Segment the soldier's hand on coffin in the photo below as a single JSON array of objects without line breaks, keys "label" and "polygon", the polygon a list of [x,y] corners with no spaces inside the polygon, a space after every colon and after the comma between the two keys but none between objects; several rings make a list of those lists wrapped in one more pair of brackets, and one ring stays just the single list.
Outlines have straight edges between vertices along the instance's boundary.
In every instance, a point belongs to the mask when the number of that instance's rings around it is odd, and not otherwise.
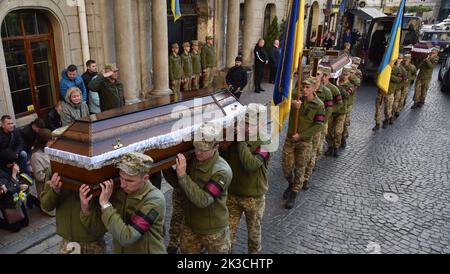
[{"label": "soldier's hand on coffin", "polygon": [[297,132],[296,134],[292,136],[292,139],[295,141],[299,141],[300,140],[300,136]]},{"label": "soldier's hand on coffin", "polygon": [[59,194],[61,189],[62,183],[60,180],[61,179],[58,173],[54,173],[50,181],[47,182],[47,183],[52,190],[56,193]]},{"label": "soldier's hand on coffin", "polygon": [[91,195],[90,192],[91,190],[89,186],[84,184],[80,187],[79,192],[79,193],[81,208],[82,212],[86,215],[89,214],[89,204],[93,197],[92,193]]},{"label": "soldier's hand on coffin", "polygon": [[178,154],[177,158],[176,159],[176,168],[177,176],[180,178],[185,176],[186,174],[186,170],[187,162],[185,156],[182,154]]},{"label": "soldier's hand on coffin", "polygon": [[113,180],[109,180],[100,184],[101,189],[102,189],[99,200],[100,205],[102,206],[108,203],[111,196],[113,192],[113,188],[114,184]]}]

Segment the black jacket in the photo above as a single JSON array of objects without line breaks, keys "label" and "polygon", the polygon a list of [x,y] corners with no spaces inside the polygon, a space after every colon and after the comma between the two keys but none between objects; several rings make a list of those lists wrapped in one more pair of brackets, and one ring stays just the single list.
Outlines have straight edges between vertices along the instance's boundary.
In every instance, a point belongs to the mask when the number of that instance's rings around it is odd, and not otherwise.
[{"label": "black jacket", "polygon": [[265,65],[268,60],[268,56],[264,47],[259,47],[257,44],[254,50],[255,60],[255,66]]},{"label": "black jacket", "polygon": [[271,67],[276,67],[278,66],[281,55],[281,48],[272,47],[270,55],[270,63]]},{"label": "black jacket", "polygon": [[5,185],[8,191],[4,194],[0,195],[0,207],[3,208],[14,208],[15,206],[13,199],[14,194],[19,193],[20,191],[20,187],[19,182],[13,179],[9,173],[9,170],[5,170],[0,168],[0,186]]},{"label": "black jacket", "polygon": [[91,83],[92,78],[96,76],[98,74],[97,72],[93,73],[88,72],[90,71],[86,71],[86,72],[82,74],[82,78],[86,88],[88,89],[89,85],[90,81]]},{"label": "black jacket", "polygon": [[30,151],[36,139],[37,134],[33,131],[32,126],[33,123],[30,123],[30,124],[21,129],[20,130],[21,135],[23,142],[25,151]]},{"label": "black jacket", "polygon": [[24,150],[24,144],[21,135],[20,131],[18,129],[14,129],[13,133],[6,134],[3,129],[3,128],[0,127],[0,150],[3,150],[8,148],[15,152],[18,154],[22,151]]},{"label": "black jacket", "polygon": [[227,85],[231,85],[235,89],[240,88],[242,92],[245,87],[247,84],[247,71],[241,66],[235,66],[231,68],[230,69],[226,75],[226,79]]},{"label": "black jacket", "polygon": [[62,124],[60,116],[54,107],[48,114],[46,121],[46,126],[49,130],[53,131],[58,128],[62,127]]}]

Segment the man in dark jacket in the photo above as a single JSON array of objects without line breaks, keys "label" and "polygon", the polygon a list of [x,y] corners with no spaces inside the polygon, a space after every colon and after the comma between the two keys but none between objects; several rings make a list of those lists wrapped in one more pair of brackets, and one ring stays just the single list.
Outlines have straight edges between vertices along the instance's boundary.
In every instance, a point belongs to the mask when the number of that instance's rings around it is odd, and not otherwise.
[{"label": "man in dark jacket", "polygon": [[243,57],[239,56],[235,58],[235,66],[231,68],[230,69],[227,74],[226,78],[226,82],[229,87],[230,91],[235,95],[237,99],[239,99],[242,93],[242,92],[247,84],[247,71],[241,66],[242,64],[242,58]]},{"label": "man in dark jacket", "polygon": [[274,43],[272,50],[271,48],[270,59],[270,80],[269,82],[273,84],[275,81],[277,70],[281,54],[281,50],[279,42],[279,40],[275,40]]},{"label": "man in dark jacket", "polygon": [[38,130],[46,127],[44,120],[40,119],[42,118],[38,118],[33,121],[33,122],[26,126],[20,129],[21,136],[24,143],[24,150],[27,152],[28,156],[31,156],[31,150],[36,140]]},{"label": "man in dark jacket", "polygon": [[259,40],[254,50],[255,66],[255,73],[254,77],[255,87],[255,91],[256,93],[260,93],[260,91],[266,91],[261,88],[261,84],[264,74],[264,68],[267,63],[268,65],[269,59],[268,61],[268,56],[264,48],[264,43],[265,43],[264,39],[259,39]]},{"label": "man in dark jacket", "polygon": [[0,141],[0,150],[9,149],[15,152],[18,157],[18,162],[19,166],[22,171],[27,171],[27,162],[28,158],[27,154],[24,150],[24,144],[19,130],[15,128],[14,123],[10,115],[6,115],[1,118]]},{"label": "man in dark jacket", "polygon": [[112,109],[121,107],[125,106],[125,100],[123,92],[123,86],[122,82],[118,79],[119,75],[119,69],[113,64],[107,64],[104,69],[104,73],[99,74],[96,78],[92,80],[88,88],[93,91],[98,92],[100,100],[100,107],[102,112]]},{"label": "man in dark jacket", "polygon": [[89,87],[89,84],[94,77],[98,74],[97,70],[97,66],[96,61],[92,60],[88,60],[86,63],[86,68],[87,68],[86,72],[82,74],[82,78],[85,86],[86,88]]},{"label": "man in dark jacket", "polygon": [[58,128],[62,127],[61,116],[60,116],[62,112],[62,101],[58,101],[56,105],[50,111],[47,116],[46,123],[46,128],[47,128],[52,131],[56,130]]}]

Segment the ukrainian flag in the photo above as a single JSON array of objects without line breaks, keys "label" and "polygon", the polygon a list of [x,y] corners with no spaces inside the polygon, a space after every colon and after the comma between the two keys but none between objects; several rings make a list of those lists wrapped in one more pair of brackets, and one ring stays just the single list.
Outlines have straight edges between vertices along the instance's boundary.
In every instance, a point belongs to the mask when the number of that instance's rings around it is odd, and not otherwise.
[{"label": "ukrainian flag", "polygon": [[294,74],[297,70],[303,53],[304,21],[304,0],[293,0],[293,2],[286,23],[285,32],[282,43],[282,53],[278,67],[275,84],[273,99],[273,106],[279,106],[278,117],[273,117],[273,121],[277,124],[274,128],[280,130],[282,129],[286,118],[288,118],[290,110],[292,97],[292,90],[294,87]]},{"label": "ukrainian flag", "polygon": [[181,17],[181,13],[179,0],[171,0],[171,7],[174,18],[174,22],[175,22]]},{"label": "ukrainian flag", "polygon": [[405,0],[402,0],[390,35],[389,43],[383,58],[378,71],[377,84],[378,88],[386,94],[388,93],[392,69],[394,63],[398,57],[400,49],[400,43],[402,23],[405,6]]}]

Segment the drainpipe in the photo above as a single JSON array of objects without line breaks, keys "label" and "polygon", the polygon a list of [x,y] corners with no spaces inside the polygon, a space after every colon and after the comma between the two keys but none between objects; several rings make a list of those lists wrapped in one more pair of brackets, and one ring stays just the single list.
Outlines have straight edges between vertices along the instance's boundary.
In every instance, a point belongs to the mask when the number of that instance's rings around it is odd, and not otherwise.
[{"label": "drainpipe", "polygon": [[[89,42],[88,33],[87,22],[86,9],[85,0],[78,0],[78,12],[80,29],[81,41],[82,52],[83,60],[83,66],[85,66],[85,62],[90,59]],[[86,67],[85,70],[87,69]]]}]

